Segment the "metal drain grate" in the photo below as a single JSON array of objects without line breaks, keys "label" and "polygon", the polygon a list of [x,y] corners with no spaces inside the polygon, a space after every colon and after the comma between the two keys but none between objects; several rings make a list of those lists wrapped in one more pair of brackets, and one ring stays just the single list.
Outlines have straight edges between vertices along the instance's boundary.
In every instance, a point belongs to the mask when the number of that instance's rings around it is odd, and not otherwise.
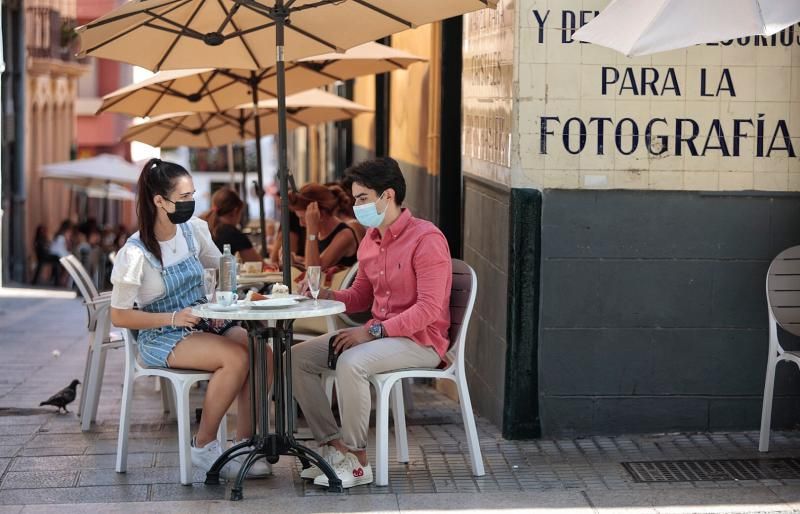
[{"label": "metal drain grate", "polygon": [[777,459],[745,459],[670,461],[626,462],[621,463],[637,483],[689,482],[700,481],[729,481],[779,479],[800,479],[800,459],[787,458]]}]

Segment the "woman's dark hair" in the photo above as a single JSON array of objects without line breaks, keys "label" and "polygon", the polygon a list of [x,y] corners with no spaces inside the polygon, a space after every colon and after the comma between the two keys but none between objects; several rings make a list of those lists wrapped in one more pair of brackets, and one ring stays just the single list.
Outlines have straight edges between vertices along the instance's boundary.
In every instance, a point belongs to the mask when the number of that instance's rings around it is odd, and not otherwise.
[{"label": "woman's dark hair", "polygon": [[330,215],[334,215],[339,211],[349,208],[352,204],[350,199],[340,187],[338,191],[317,183],[310,183],[305,185],[296,193],[289,193],[289,200],[290,208],[294,211],[305,211],[310,203],[316,202],[321,212]]},{"label": "woman's dark hair", "polygon": [[163,263],[160,246],[154,232],[157,215],[156,206],[152,199],[157,195],[167,198],[174,188],[175,180],[183,176],[189,176],[189,172],[178,164],[154,158],[148,161],[143,168],[138,181],[137,210],[140,239],[145,247],[149,251]]},{"label": "woman's dark hair", "polygon": [[211,209],[206,219],[208,223],[211,235],[216,238],[216,232],[220,225],[219,216],[225,216],[238,210],[243,207],[244,203],[236,191],[228,187],[218,189],[212,196],[211,201]]},{"label": "woman's dark hair", "polygon": [[64,219],[61,223],[55,235],[57,235],[56,236],[65,234],[70,231],[73,227],[73,222],[68,219]]},{"label": "woman's dark hair", "polygon": [[379,195],[391,187],[395,192],[395,202],[398,206],[402,204],[404,200],[406,191],[406,184],[404,178],[397,162],[389,157],[384,157],[371,160],[368,160],[353,166],[346,170],[346,184],[350,187],[352,183],[356,183],[368,189],[374,190]]}]

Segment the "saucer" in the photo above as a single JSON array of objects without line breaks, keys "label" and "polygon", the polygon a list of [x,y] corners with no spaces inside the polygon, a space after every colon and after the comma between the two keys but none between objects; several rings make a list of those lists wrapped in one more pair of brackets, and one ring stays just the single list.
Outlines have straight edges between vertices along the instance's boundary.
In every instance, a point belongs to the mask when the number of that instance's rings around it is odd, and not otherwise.
[{"label": "saucer", "polygon": [[204,304],[206,308],[213,311],[228,312],[237,310],[243,307],[237,304],[228,305],[224,305],[217,303]]}]

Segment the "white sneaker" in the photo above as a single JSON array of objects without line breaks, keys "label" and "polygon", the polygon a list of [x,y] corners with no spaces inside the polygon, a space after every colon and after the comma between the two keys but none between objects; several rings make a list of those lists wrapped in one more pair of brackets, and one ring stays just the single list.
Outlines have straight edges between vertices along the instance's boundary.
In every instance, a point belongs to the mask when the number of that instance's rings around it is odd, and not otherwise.
[{"label": "white sneaker", "polygon": [[[272,474],[272,470],[271,465],[267,462],[265,458],[260,458],[252,464],[248,471],[246,478],[262,478]],[[245,453],[232,459],[225,467],[229,475],[234,479],[237,475],[239,470],[244,463],[248,455]],[[234,445],[244,442],[244,440],[240,441],[234,441]],[[247,450],[251,450],[254,448],[250,445]]]},{"label": "white sneaker", "polygon": [[[373,480],[372,470],[370,465],[362,466],[356,456],[351,453],[347,453],[343,460],[334,465],[334,470],[338,477],[342,482],[342,487],[346,489],[356,486],[370,484]],[[314,479],[314,484],[327,487],[329,484],[328,476],[321,474]]]},{"label": "white sneaker", "polygon": [[[344,459],[344,455],[334,447],[329,445],[323,445],[318,449],[318,454],[332,466],[333,466]],[[320,468],[313,464],[311,466],[302,470],[299,476],[303,479],[312,480],[323,474]]]},{"label": "white sneaker", "polygon": [[204,472],[208,472],[222,452],[219,444],[216,439],[210,442],[203,447],[195,447],[195,440],[193,437],[191,445],[191,460],[193,467],[200,469]]}]

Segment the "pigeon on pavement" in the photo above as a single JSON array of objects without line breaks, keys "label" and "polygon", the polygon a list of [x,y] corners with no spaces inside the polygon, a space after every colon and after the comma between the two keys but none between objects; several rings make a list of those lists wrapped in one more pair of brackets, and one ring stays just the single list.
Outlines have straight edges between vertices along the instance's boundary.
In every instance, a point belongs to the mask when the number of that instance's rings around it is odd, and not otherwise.
[{"label": "pigeon on pavement", "polygon": [[80,384],[79,380],[75,379],[66,387],[55,394],[45,401],[41,402],[39,406],[50,405],[58,407],[60,413],[62,408],[66,414],[69,412],[66,407],[70,403],[74,401],[76,397],[76,387]]}]

